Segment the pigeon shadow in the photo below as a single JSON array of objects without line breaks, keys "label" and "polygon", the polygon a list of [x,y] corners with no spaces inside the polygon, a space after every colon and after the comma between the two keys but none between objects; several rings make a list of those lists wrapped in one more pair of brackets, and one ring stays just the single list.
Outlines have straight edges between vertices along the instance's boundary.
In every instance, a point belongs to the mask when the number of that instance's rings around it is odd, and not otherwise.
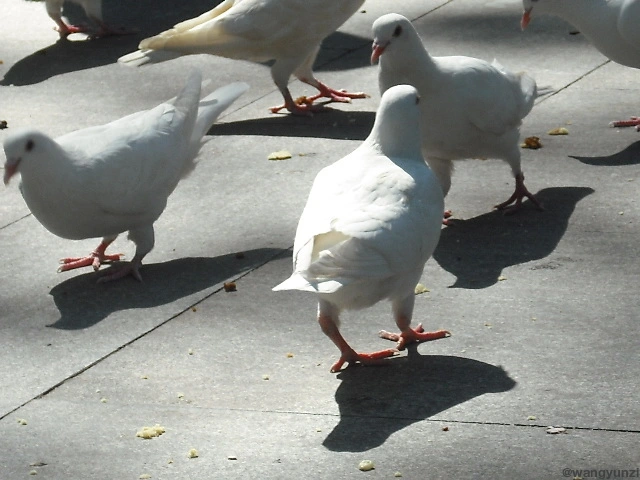
[{"label": "pigeon shadow", "polygon": [[429,418],[466,401],[487,393],[506,392],[517,384],[502,368],[475,360],[455,356],[419,355],[416,345],[408,347],[408,356],[389,361],[387,366],[375,367],[349,366],[337,376],[342,381],[335,394],[340,413],[340,421],[323,442],[324,446],[331,451],[348,452],[363,452],[380,446],[394,433],[412,424]]},{"label": "pigeon shadow", "polygon": [[308,137],[347,140],[363,140],[368,137],[375,119],[375,112],[357,111],[346,111],[334,109],[316,114],[312,117],[304,117],[289,115],[275,115],[264,118],[214,124],[207,134],[216,136],[227,135],[285,136],[294,137]]},{"label": "pigeon shadow", "polygon": [[[135,29],[135,34],[91,39],[77,39],[78,35],[71,36],[71,40],[67,38],[61,38],[51,45],[35,52],[20,60],[10,67],[0,82],[1,86],[22,86],[36,84],[55,76],[116,63],[118,58],[137,49],[141,40],[165,30],[184,20],[195,17],[215,7],[221,0],[212,1],[194,0],[187,2],[166,1],[160,6],[150,0],[138,0],[134,2],[104,1],[103,8],[104,20],[117,26],[123,25],[130,29]],[[358,36],[337,32],[326,39],[316,61],[316,69],[327,71],[361,67],[369,64],[367,47],[371,41]],[[90,24],[82,8],[66,1],[64,15],[74,24]],[[349,55],[355,51],[356,55]]]},{"label": "pigeon shadow", "polygon": [[583,187],[554,187],[541,190],[536,196],[545,206],[545,212],[535,212],[529,201],[523,202],[523,211],[517,214],[506,216],[497,210],[466,220],[451,219],[452,225],[442,230],[441,236],[433,257],[443,269],[455,275],[457,279],[451,288],[477,289],[490,287],[496,283],[503,269],[510,266],[541,259],[549,255],[554,250],[566,231],[570,217],[579,201],[594,192],[593,188]]},{"label": "pigeon shadow", "polygon": [[96,282],[99,274],[90,273],[73,277],[52,288],[50,292],[60,313],[60,318],[48,327],[65,330],[75,330],[89,328],[107,317],[114,312],[124,310],[149,308],[167,304],[179,299],[210,288],[229,278],[233,278],[242,273],[258,267],[276,256],[282,254],[282,250],[265,248],[243,252],[243,255],[232,254],[211,258],[204,257],[182,258],[160,263],[143,265],[141,271],[144,281],[140,283],[131,277],[102,285]]},{"label": "pigeon shadow", "polygon": [[570,155],[570,157],[575,159],[586,165],[599,166],[627,166],[640,164],[640,141],[637,141],[619,152],[608,156],[592,157],[583,157]]}]

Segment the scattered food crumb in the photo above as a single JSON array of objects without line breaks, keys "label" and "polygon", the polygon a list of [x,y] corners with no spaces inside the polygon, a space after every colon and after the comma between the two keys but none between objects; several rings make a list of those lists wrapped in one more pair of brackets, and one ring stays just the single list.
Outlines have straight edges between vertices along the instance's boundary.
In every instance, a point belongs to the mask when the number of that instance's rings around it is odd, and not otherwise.
[{"label": "scattered food crumb", "polygon": [[[276,161],[279,160],[283,160],[288,159],[292,157],[291,153],[285,150],[284,150],[273,152],[268,156],[268,160]],[[297,101],[296,102],[298,104],[302,104]]]},{"label": "scattered food crumb", "polygon": [[290,352],[286,354],[287,358],[293,358],[294,356],[294,354]]},{"label": "scattered food crumb", "polygon": [[147,480],[151,478],[152,478],[150,474],[144,473],[145,474],[141,474],[139,477],[140,480]]},{"label": "scattered food crumb", "polygon": [[198,309],[194,306],[191,308],[192,312],[196,312],[197,310]]},{"label": "scattered food crumb", "polygon": [[194,350],[190,348],[189,347],[188,354],[189,355],[194,355]]},{"label": "scattered food crumb", "polygon": [[520,145],[522,149],[523,148],[534,149],[538,149],[542,147],[542,143],[540,142],[540,138],[536,136],[532,136],[530,137],[526,137],[524,141],[525,142]]},{"label": "scattered food crumb", "polygon": [[173,464],[174,462],[174,460],[173,459],[169,459],[167,463],[169,464]]},{"label": "scattered food crumb", "polygon": [[223,286],[226,293],[227,292],[232,292],[237,291],[237,287],[235,282],[225,282]]},{"label": "scattered food crumb", "polygon": [[142,375],[140,378],[144,380],[148,379],[149,377],[146,375]]},{"label": "scattered food crumb", "polygon": [[564,127],[561,127],[553,129],[549,131],[548,130],[548,135],[568,135],[569,133],[568,129],[567,129]]},{"label": "scattered food crumb", "polygon": [[485,322],[484,325],[485,327],[492,328],[492,324],[488,322]]},{"label": "scattered food crumb", "polygon": [[321,428],[317,428],[316,431],[316,432],[320,433],[318,432],[322,432],[322,429]]},{"label": "scattered food crumb", "polygon": [[624,211],[619,211],[618,214],[620,215],[624,215]]},{"label": "scattered food crumb", "polygon": [[264,380],[269,380],[270,377],[268,376],[270,375],[264,374],[262,376],[263,381]]},{"label": "scattered food crumb", "polygon": [[6,120],[1,120],[0,123],[0,129],[6,129],[8,128],[8,124]]},{"label": "scattered food crumb", "polygon": [[394,477],[399,478],[403,476],[401,472],[397,471],[394,473]]},{"label": "scattered food crumb", "polygon": [[101,403],[107,403],[108,400],[106,399],[108,398],[102,397],[100,400]]},{"label": "scattered food crumb", "polygon": [[177,397],[180,399],[184,398],[184,394],[183,393],[179,393],[178,392]]},{"label": "scattered food crumb", "polygon": [[187,458],[197,458],[199,455],[198,451],[194,448],[191,448],[188,452],[187,456],[189,457]]},{"label": "scattered food crumb", "polygon": [[503,281],[507,280],[507,277],[503,275],[501,275],[496,279],[499,281]]},{"label": "scattered food crumb", "polygon": [[21,425],[27,425],[27,421],[25,419],[21,418],[19,418],[18,420],[17,418],[17,423]]},{"label": "scattered food crumb", "polygon": [[375,466],[372,460],[364,460],[359,463],[358,469],[362,471],[369,471],[375,469]]},{"label": "scattered food crumb", "polygon": [[29,473],[29,475],[37,475],[37,471],[35,470],[31,470]]},{"label": "scattered food crumb", "polygon": [[158,437],[166,432],[165,428],[158,424],[151,427],[144,426],[141,430],[136,433],[136,437],[139,437],[145,439],[150,439],[156,437]]},{"label": "scattered food crumb", "polygon": [[33,462],[29,464],[31,465],[29,466],[34,467],[39,467],[47,465],[47,463],[43,462]]},{"label": "scattered food crumb", "polygon": [[532,421],[534,421],[538,418],[534,415],[529,415],[527,418],[527,420]]},{"label": "scattered food crumb", "polygon": [[237,460],[237,456],[234,455],[230,455],[226,458],[229,460]]},{"label": "scattered food crumb", "polygon": [[552,434],[566,433],[566,429],[562,427],[548,427],[545,433]]},{"label": "scattered food crumb", "polygon": [[419,295],[419,294],[431,292],[430,291],[424,284],[418,283],[415,288],[414,291],[415,295]]},{"label": "scattered food crumb", "polygon": [[537,321],[537,317],[533,316],[531,317],[531,321]]},{"label": "scattered food crumb", "polygon": [[449,427],[448,426],[444,426],[443,428],[442,426],[442,431],[449,431]]}]

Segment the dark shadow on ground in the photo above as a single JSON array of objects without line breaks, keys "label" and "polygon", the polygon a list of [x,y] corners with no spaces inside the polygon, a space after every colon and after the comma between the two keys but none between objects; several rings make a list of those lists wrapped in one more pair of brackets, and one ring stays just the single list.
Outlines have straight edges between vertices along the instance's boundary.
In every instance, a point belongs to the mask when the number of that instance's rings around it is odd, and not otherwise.
[{"label": "dark shadow on ground", "polygon": [[263,118],[214,124],[207,134],[216,136],[225,135],[287,136],[292,137],[308,137],[347,140],[364,140],[370,134],[375,118],[375,112],[351,111],[339,110],[341,104],[337,103],[335,109],[315,114],[311,117],[303,117],[286,114],[282,115],[273,115]]},{"label": "dark shadow on ground", "polygon": [[357,364],[342,371],[337,377],[342,381],[335,394],[340,413],[340,421],[322,444],[331,451],[352,452],[363,452],[382,445],[392,434],[414,423],[425,420],[446,410],[483,394],[508,391],[517,384],[501,367],[470,359],[452,356],[419,355],[416,345],[408,348],[408,356],[390,360],[387,366],[373,367],[362,367]]},{"label": "dark shadow on ground", "polygon": [[637,141],[619,152],[608,156],[594,157],[583,157],[570,155],[570,157],[575,159],[584,164],[595,166],[624,166],[640,164],[640,141]]},{"label": "dark shadow on ground", "polygon": [[243,258],[238,258],[233,254],[216,257],[183,258],[155,264],[146,264],[141,268],[142,284],[131,277],[109,283],[97,284],[99,273],[89,273],[71,278],[54,287],[50,292],[60,313],[60,319],[48,326],[59,329],[72,330],[88,328],[99,322],[115,311],[143,308],[149,308],[170,303],[176,300],[212,287],[224,281],[256,268],[280,254],[283,250],[266,248],[243,252]]},{"label": "dark shadow on ground", "polygon": [[566,231],[570,218],[578,202],[595,191],[587,187],[555,187],[542,190],[535,195],[544,204],[545,212],[539,212],[527,201],[523,203],[523,209],[514,215],[506,216],[501,212],[495,210],[468,220],[452,220],[452,225],[443,229],[439,243],[433,255],[440,266],[457,277],[452,287],[473,289],[486,288],[496,283],[503,269],[515,265],[544,258],[553,252]]}]

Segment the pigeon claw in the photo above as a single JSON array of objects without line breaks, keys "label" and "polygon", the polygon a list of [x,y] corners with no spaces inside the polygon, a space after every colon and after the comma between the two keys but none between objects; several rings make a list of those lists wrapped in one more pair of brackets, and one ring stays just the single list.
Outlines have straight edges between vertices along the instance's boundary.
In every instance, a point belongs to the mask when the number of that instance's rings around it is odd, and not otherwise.
[{"label": "pigeon claw", "polygon": [[544,211],[544,207],[526,187],[524,184],[524,175],[521,173],[515,176],[516,182],[516,186],[513,194],[506,201],[494,206],[495,209],[502,210],[507,215],[513,214],[522,208],[522,202],[525,197],[531,201],[539,211]]},{"label": "pigeon claw", "polygon": [[352,350],[343,353],[340,358],[331,368],[330,372],[335,373],[339,372],[344,364],[348,362],[349,364],[360,363],[364,365],[379,365],[384,364],[383,359],[394,356],[399,351],[395,349],[387,349],[370,353],[358,353]]},{"label": "pigeon claw", "polygon": [[628,120],[614,121],[610,122],[609,126],[613,128],[628,127],[635,126],[637,131],[640,131],[640,117],[634,116],[633,116]]},{"label": "pigeon claw", "polygon": [[[139,264],[131,262],[123,266],[118,268],[114,267],[106,271],[97,281],[97,283],[105,283],[120,279],[125,277],[131,275],[140,282],[142,282],[142,278],[139,272]],[[109,273],[113,270],[113,273]]]},{"label": "pigeon claw", "polygon": [[396,333],[388,332],[383,330],[379,332],[379,337],[389,340],[397,342],[397,350],[401,351],[405,349],[407,344],[416,343],[421,343],[448,337],[452,334],[446,330],[439,330],[431,332],[425,332],[422,324],[420,324],[414,329],[409,328],[409,329],[400,333]]},{"label": "pigeon claw", "polygon": [[58,272],[62,272],[91,265],[96,272],[103,263],[109,263],[119,261],[124,254],[112,254],[106,255],[94,250],[89,256],[83,257],[74,257],[64,258],[60,260],[61,265],[58,269]]}]

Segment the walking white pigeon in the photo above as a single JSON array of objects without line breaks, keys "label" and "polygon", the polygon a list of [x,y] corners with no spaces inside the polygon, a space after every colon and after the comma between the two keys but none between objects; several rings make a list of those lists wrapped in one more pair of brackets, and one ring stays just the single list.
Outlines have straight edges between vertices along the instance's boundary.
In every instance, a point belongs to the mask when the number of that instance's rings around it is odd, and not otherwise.
[{"label": "walking white pigeon", "polygon": [[[261,62],[276,60],[271,67],[272,78],[284,98],[284,105],[271,108],[273,114],[285,108],[294,114],[308,115],[323,108],[323,104],[312,104],[318,98],[326,98],[335,102],[349,102],[353,99],[367,97],[363,92],[351,93],[330,88],[315,78],[312,68],[323,39],[332,33],[357,11],[365,0],[225,0],[212,10],[197,17],[178,24],[171,29],[141,41],[139,50],[120,58],[118,62],[132,66],[139,66],[149,62],[160,62],[188,54],[210,54],[228,58]],[[288,82],[292,74],[302,81],[318,89],[319,94],[294,100],[288,88]]]},{"label": "walking white pigeon", "polygon": [[16,131],[7,136],[4,142],[6,157],[4,180],[5,186],[16,172],[20,172],[22,179],[20,187],[25,202],[39,222],[53,234],[68,239],[103,238],[97,249],[87,257],[62,259],[61,271],[92,265],[96,271],[103,262],[119,260],[120,255],[105,255],[105,250],[121,232],[129,231],[129,237],[136,245],[136,252],[131,262],[115,272],[100,278],[101,282],[118,279],[130,273],[140,281],[139,268],[144,257],[154,246],[154,223],[165,209],[168,197],[181,179],[193,170],[203,137],[222,111],[249,88],[246,83],[234,83],[220,88],[200,101],[201,74],[194,71],[177,97],[150,110],[135,113],[105,125],[83,129],[53,139],[34,129]]},{"label": "walking white pigeon", "polygon": [[524,185],[519,142],[519,128],[521,121],[531,110],[537,94],[536,82],[524,73],[512,74],[495,61],[491,64],[479,59],[462,56],[432,57],[425,49],[418,34],[409,20],[401,15],[392,13],[378,18],[373,25],[373,51],[370,62],[379,61],[379,85],[381,93],[396,84],[413,84],[421,94],[422,126],[422,150],[426,160],[440,181],[445,197],[450,189],[454,160],[469,158],[500,158],[510,165],[516,182],[515,190],[510,199],[494,207],[512,212],[520,208],[523,198],[527,197],[541,210],[541,205]]},{"label": "walking white pigeon", "polygon": [[[640,69],[640,0],[523,0],[524,12],[521,21],[521,29],[525,29],[534,15],[541,14],[555,15],[572,24],[594,45],[596,49],[613,61],[622,65]],[[610,126],[614,127],[635,126],[640,132],[640,117],[633,117],[629,120],[611,122]]]},{"label": "walking white pigeon", "polygon": [[406,344],[442,338],[449,335],[448,331],[425,332],[420,324],[414,329],[410,327],[415,297],[415,287],[421,276],[426,262],[434,250],[439,239],[444,205],[442,191],[436,178],[424,161],[420,152],[419,97],[415,87],[401,85],[390,89],[383,95],[371,133],[361,146],[347,156],[320,171],[314,182],[298,225],[293,252],[293,275],[272,290],[301,290],[318,294],[318,320],[323,331],[341,351],[340,359],[331,368],[332,372],[339,371],[345,362],[376,363],[379,359],[394,355],[396,348],[367,354],[355,352],[339,333],[339,315],[342,310],[366,308],[384,299],[390,299],[399,334],[380,332],[380,336],[398,342],[397,348],[403,350]]},{"label": "walking white pigeon", "polygon": [[[88,17],[99,26],[99,31],[93,36],[98,37],[113,35],[121,35],[134,33],[133,31],[122,28],[115,28],[110,26],[104,22],[102,12],[102,0],[68,0],[83,7]],[[84,32],[90,31],[88,27],[84,26],[69,25],[64,22],[61,16],[64,0],[45,0],[45,4],[48,15],[54,20],[57,25],[56,29],[59,33],[61,38],[73,33]]]}]

